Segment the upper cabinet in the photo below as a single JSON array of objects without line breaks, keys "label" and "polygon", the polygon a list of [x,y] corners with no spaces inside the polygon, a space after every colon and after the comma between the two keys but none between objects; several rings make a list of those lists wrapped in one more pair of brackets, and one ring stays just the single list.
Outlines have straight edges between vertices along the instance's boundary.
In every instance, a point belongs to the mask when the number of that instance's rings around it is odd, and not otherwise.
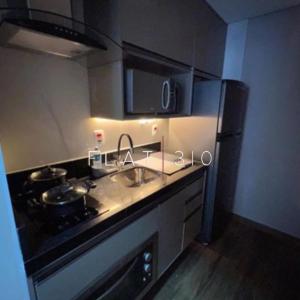
[{"label": "upper cabinet", "polygon": [[221,77],[222,76],[225,47],[227,28],[227,24],[218,16],[216,14],[204,1],[197,1],[198,5],[198,8],[196,12],[197,15],[195,41],[195,58],[194,65],[197,69],[201,71],[206,72],[217,77]]},{"label": "upper cabinet", "polygon": [[92,116],[120,119],[131,119],[143,116],[170,117],[191,115],[192,96],[193,84],[193,71],[191,67],[170,60],[158,55],[156,55],[124,43],[123,59],[112,63],[88,69],[91,105],[91,110]]},{"label": "upper cabinet", "polygon": [[122,57],[107,64],[99,64],[99,67],[88,68],[91,102],[91,110],[92,116],[120,119],[135,118],[142,116],[171,117],[191,115],[191,108],[193,88],[193,76],[200,72],[205,79],[221,77],[222,72],[226,33],[227,26],[203,0],[190,0],[186,1],[178,0],[109,0],[103,1],[95,0],[83,1],[84,9],[84,18],[87,24],[91,25],[122,46]]},{"label": "upper cabinet", "polygon": [[196,68],[204,72],[220,77],[222,72],[226,33],[227,26],[203,0],[190,0],[186,1],[178,0],[110,0],[104,1],[90,0],[84,1],[85,9],[85,16],[86,22],[96,27],[103,32],[107,34],[120,43],[126,42]]},{"label": "upper cabinet", "polygon": [[155,52],[172,59],[189,65],[193,65],[193,41],[194,31],[192,21],[189,16],[190,10],[189,1],[175,0],[148,0],[144,1],[134,0],[120,0],[120,12],[121,40],[134,44],[151,51]]}]

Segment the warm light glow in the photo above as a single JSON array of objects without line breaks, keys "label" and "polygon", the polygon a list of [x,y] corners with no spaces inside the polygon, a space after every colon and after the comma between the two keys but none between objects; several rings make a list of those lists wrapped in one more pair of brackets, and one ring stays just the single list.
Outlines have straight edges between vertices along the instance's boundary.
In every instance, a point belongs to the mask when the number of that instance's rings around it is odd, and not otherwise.
[{"label": "warm light glow", "polygon": [[98,122],[124,122],[129,123],[136,122],[143,125],[150,124],[154,123],[157,119],[142,119],[124,120],[113,119],[105,118],[94,117],[92,118]]},{"label": "warm light glow", "polygon": [[92,119],[96,120],[98,122],[123,122],[122,120],[112,119],[107,118],[93,117]]},{"label": "warm light glow", "polygon": [[154,119],[141,119],[137,121],[141,124],[150,124],[154,122],[156,120]]}]

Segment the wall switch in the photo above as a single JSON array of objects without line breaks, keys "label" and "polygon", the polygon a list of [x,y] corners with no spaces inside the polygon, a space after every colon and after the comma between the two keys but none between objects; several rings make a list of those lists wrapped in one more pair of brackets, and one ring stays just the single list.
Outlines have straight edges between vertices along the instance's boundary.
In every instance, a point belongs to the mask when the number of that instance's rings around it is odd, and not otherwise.
[{"label": "wall switch", "polygon": [[157,124],[153,124],[152,127],[152,136],[155,136],[157,134],[158,130],[158,125]]},{"label": "wall switch", "polygon": [[98,130],[94,130],[94,134],[96,142],[99,144],[104,144],[105,135],[104,134],[104,130],[100,130],[102,129]]}]

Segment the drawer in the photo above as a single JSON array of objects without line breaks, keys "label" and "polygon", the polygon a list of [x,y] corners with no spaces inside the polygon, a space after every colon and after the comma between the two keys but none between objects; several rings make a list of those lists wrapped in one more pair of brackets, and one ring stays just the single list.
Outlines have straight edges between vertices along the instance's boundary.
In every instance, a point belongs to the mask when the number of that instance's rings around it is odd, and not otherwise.
[{"label": "drawer", "polygon": [[184,217],[185,219],[189,217],[193,212],[201,206],[203,205],[203,192],[201,192],[188,199],[185,203],[185,210]]},{"label": "drawer", "polygon": [[79,293],[97,278],[104,274],[109,268],[158,231],[158,210],[157,208],[140,218],[115,234],[102,242],[53,274],[42,281],[35,283],[36,296],[38,300],[65,300],[76,299]]},{"label": "drawer", "polygon": [[187,200],[189,199],[203,191],[203,188],[204,178],[202,175],[202,177],[198,179],[191,184],[184,188],[183,190],[179,191],[178,195],[179,195],[185,199],[185,202],[189,201]]},{"label": "drawer", "polygon": [[203,206],[200,207],[200,208],[196,210],[194,214],[193,214],[185,221],[184,226],[184,231],[183,246],[183,250],[191,243],[200,232],[201,228],[202,220],[202,216]]}]

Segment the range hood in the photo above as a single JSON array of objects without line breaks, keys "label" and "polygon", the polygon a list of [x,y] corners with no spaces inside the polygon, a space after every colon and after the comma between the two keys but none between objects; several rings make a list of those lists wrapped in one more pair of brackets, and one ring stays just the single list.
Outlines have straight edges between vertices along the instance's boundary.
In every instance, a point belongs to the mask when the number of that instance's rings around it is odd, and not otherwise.
[{"label": "range hood", "polygon": [[45,53],[55,55],[66,58],[74,59],[82,57],[90,53],[101,52],[108,52],[108,45],[119,48],[118,44],[98,30],[90,26],[79,20],[52,12],[38,9],[24,8],[6,8],[0,7],[0,14],[1,18],[0,27],[0,46],[9,47],[15,47],[37,52]]},{"label": "range hood", "polygon": [[63,26],[43,21],[27,19],[6,18],[1,22],[0,31],[0,44],[18,47],[51,54],[69,58],[75,58],[84,55],[89,52],[96,49],[107,50],[106,45],[102,41],[91,38],[79,32]]}]

